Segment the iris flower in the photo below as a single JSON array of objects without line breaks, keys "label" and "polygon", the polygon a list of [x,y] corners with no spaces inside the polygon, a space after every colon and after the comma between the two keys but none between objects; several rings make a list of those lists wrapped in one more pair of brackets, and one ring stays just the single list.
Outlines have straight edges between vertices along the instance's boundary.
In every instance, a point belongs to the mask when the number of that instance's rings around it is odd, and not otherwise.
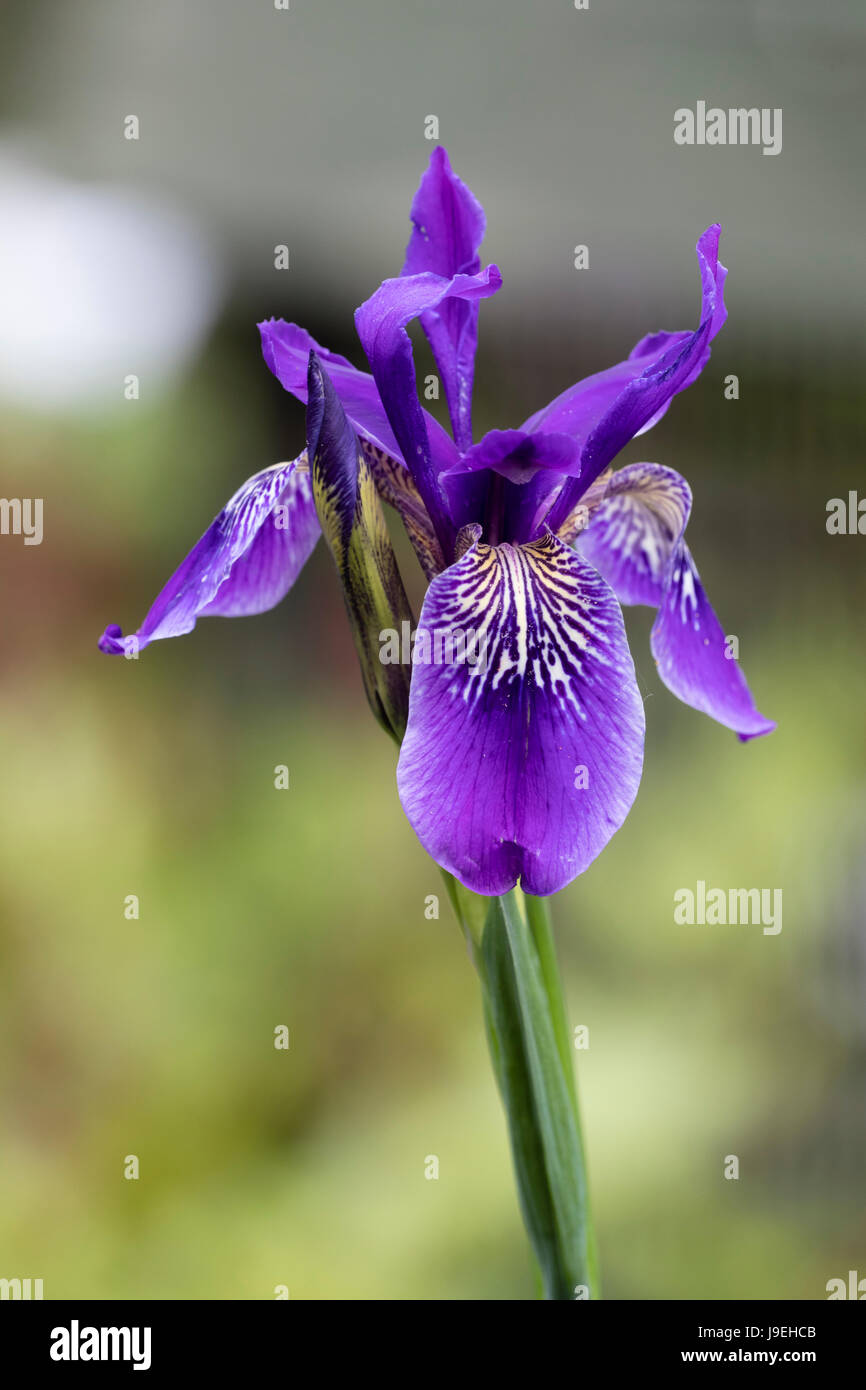
[{"label": "iris flower", "polygon": [[[698,379],[726,317],[718,225],[709,226],[697,242],[702,307],[696,329],[643,336],[626,359],[576,383],[519,425],[472,437],[472,391],[480,302],[500,290],[500,271],[478,257],[485,228],[484,210],[437,146],[411,206],[412,230],[401,275],[387,281],[355,312],[356,327],[371,373],[326,349],[296,325],[275,319],[259,324],[265,362],[286,390],[308,405],[307,448],[296,460],[257,473],[235,493],[158,596],[138,632],[129,638],[110,625],[99,642],[103,652],[135,655],[152,641],[188,633],[201,615],[240,616],[267,611],[286,595],[324,530],[340,571],[372,704],[401,742],[396,778],[402,805],[423,846],[440,865],[478,895],[501,895],[518,884],[530,895],[550,896],[586,869],[626,818],[639,788],[645,715],[619,605],[644,604],[658,610],[650,641],[661,679],[677,697],[749,740],[775,727],[757,709],[701,582],[684,537],[693,500],[687,482],[670,468],[649,461],[611,470],[619,451],[663,417],[675,395]],[[473,632],[484,638],[485,661],[415,663],[412,673],[387,671],[375,657],[376,631],[408,610],[373,489],[400,513],[428,582],[418,630]],[[432,349],[450,415],[450,434],[419,404],[409,324],[417,318]]]},{"label": "iris flower", "polygon": [[[620,604],[645,604],[657,610],[650,643],[661,677],[676,696],[748,740],[775,727],[757,709],[700,581],[684,537],[692,500],[687,482],[671,469],[651,461],[611,468],[622,447],[659,421],[675,395],[698,379],[726,317],[716,224],[697,240],[702,305],[696,329],[644,336],[626,359],[571,387],[516,428],[493,429],[475,442],[472,426],[472,391],[480,302],[502,286],[496,266],[481,267],[484,211],[437,146],[411,206],[412,230],[401,275],[386,281],[356,312],[356,328],[372,371],[361,371],[293,324],[273,320],[259,324],[266,363],[285,389],[306,404],[306,448],[292,461],[267,468],[242,484],[164,587],[135,635],[110,625],[99,642],[102,651],[134,657],[151,642],[191,631],[200,615],[240,616],[270,610],[288,591],[322,534],[335,562],[371,708],[400,746],[396,777],[403,807],[422,844],[445,871],[446,885],[481,981],[487,1036],[508,1123],[521,1206],[546,1298],[596,1298],[599,1289],[570,1037],[546,899],[586,869],[623,822],[637,793],[642,768],[644,716]],[[382,499],[399,512],[427,581],[412,663],[385,661],[383,639],[412,620],[382,510]],[[430,344],[449,411],[450,433],[419,403],[409,325],[417,318]],[[473,637],[471,647],[445,642],[446,659],[435,659],[439,635]]]}]

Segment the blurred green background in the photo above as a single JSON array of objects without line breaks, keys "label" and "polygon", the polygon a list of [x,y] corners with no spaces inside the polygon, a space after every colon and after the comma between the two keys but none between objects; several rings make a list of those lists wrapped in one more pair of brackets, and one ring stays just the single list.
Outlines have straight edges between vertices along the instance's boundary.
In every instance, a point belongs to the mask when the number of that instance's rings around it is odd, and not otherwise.
[{"label": "blurred green background", "polygon": [[[310,1299],[492,1299],[534,1296],[500,1110],[485,1049],[477,984],[438,878],[400,812],[392,750],[368,714],[331,562],[320,546],[286,604],[251,621],[213,621],[130,662],[101,657],[95,642],[108,621],[133,631],[168,574],[245,476],[301,449],[303,415],[261,364],[255,320],[284,314],[361,365],[350,312],[402,259],[410,199],[429,154],[423,118],[436,112],[455,167],[485,203],[506,287],[482,309],[475,431],[515,424],[577,377],[621,358],[645,331],[692,326],[699,298],[693,244],[708,221],[722,220],[730,317],[702,379],[619,462],[650,458],[682,470],[695,491],[690,547],[763,711],[780,721],[776,734],[745,746],[662,688],[648,651],[649,611],[627,614],[648,723],[645,779],[632,815],[601,857],[554,905],[572,1021],[589,1026],[590,1048],[577,1054],[605,1294],[620,1298],[824,1298],[827,1279],[866,1269],[866,1020],[863,537],[826,534],[826,501],[862,484],[862,254],[857,215],[855,66],[865,37],[855,6],[755,5],[702,4],[612,5],[370,5],[112,4],[73,0],[3,11],[0,284],[7,309],[0,335],[2,493],[46,499],[43,544],[2,536],[0,887],[0,1276],[43,1278],[46,1297],[272,1299],[277,1284]],[[784,153],[674,148],[673,109],[700,100],[785,108]],[[782,887],[784,928],[675,926],[672,894],[700,879],[713,886]],[[574,244],[590,245],[590,270],[572,269]],[[274,245],[290,246],[290,271],[274,270]],[[140,140],[123,140],[127,114],[140,115]],[[289,765],[290,790],[274,790],[275,765]],[[123,399],[129,372],[140,376],[140,400]],[[739,1181],[722,1176],[727,1154],[740,1157]],[[440,920],[424,918],[429,893],[441,895]],[[727,374],[739,376],[740,400],[723,398]],[[278,1024],[290,1027],[290,1050],[272,1046]],[[140,896],[140,919],[124,918],[126,895]],[[127,1154],[139,1156],[140,1179],[124,1180]],[[401,542],[414,599],[423,589]]]}]

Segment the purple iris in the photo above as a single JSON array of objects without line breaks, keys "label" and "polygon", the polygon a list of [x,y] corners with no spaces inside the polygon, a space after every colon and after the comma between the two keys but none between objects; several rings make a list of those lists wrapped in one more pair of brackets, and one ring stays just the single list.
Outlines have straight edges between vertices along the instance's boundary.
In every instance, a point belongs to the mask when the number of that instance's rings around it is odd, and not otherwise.
[{"label": "purple iris", "polygon": [[[402,805],[420,840],[435,860],[478,894],[500,894],[519,882],[528,894],[551,895],[585,870],[625,819],[637,792],[642,769],[644,714],[619,604],[647,604],[658,610],[650,641],[661,677],[674,695],[750,740],[776,727],[758,711],[704,591],[684,537],[691,506],[691,490],[677,472],[652,462],[610,471],[622,446],[660,420],[674,396],[697,379],[726,316],[716,224],[696,243],[703,299],[697,329],[643,337],[626,360],[574,385],[515,429],[492,430],[473,443],[471,405],[480,300],[500,289],[500,271],[480,263],[484,211],[437,146],[411,206],[412,231],[401,276],[386,281],[358,310],[354,320],[373,375],[322,347],[298,326],[275,320],[259,324],[266,363],[285,388],[302,401],[329,380],[381,495],[400,512],[429,583],[418,632],[472,632],[483,637],[485,661],[430,661],[414,665],[397,778]],[[306,454],[250,478],[229,502],[157,598],[137,635],[126,638],[112,625],[99,642],[103,652],[132,654],[154,640],[189,632],[200,614],[231,616],[266,611],[285,595],[314,546],[320,529]],[[449,435],[419,404],[408,324],[418,318],[431,346],[447,401],[452,431]]]}]

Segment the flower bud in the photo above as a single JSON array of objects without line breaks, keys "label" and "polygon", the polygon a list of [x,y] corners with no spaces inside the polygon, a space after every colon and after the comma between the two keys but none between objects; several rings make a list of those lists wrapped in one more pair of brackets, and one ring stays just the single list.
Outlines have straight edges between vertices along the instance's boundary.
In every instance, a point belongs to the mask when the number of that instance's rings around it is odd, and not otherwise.
[{"label": "flower bud", "polygon": [[307,449],[315,503],[322,531],[339,573],[369,703],[378,721],[399,743],[406,729],[411,668],[399,663],[386,664],[380,659],[383,633],[391,630],[402,631],[403,622],[412,624],[411,610],[400,576],[372,473],[328,376],[315,353],[311,351],[308,372]]}]

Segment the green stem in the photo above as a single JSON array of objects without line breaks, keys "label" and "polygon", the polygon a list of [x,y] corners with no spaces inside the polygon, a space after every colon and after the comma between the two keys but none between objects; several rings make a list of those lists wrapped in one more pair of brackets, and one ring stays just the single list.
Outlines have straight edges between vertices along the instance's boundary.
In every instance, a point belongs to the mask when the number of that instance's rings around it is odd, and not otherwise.
[{"label": "green stem", "polygon": [[572,1061],[572,1041],[569,1030],[553,935],[550,913],[547,899],[524,895],[526,916],[536,949],[548,997],[553,1025],[562,1065],[567,1076],[576,1112],[578,1107],[576,1086]]},{"label": "green stem", "polygon": [[524,895],[526,914],[538,954],[549,1002],[561,1063],[568,1082],[578,1136],[580,1157],[584,1178],[584,1193],[587,1233],[588,1286],[593,1299],[600,1296],[597,1250],[589,1206],[583,1137],[573,1055],[573,1040],[568,1022],[564,993],[558,964],[550,910],[550,899]]},{"label": "green stem", "polygon": [[494,1069],[506,1113],[522,1214],[538,1264],[544,1298],[559,1300],[598,1295],[594,1241],[589,1221],[587,1184],[568,1026],[547,908],[543,900],[527,898],[517,890],[497,898],[483,899],[449,882],[449,893],[465,930],[482,985],[485,1022]]}]

